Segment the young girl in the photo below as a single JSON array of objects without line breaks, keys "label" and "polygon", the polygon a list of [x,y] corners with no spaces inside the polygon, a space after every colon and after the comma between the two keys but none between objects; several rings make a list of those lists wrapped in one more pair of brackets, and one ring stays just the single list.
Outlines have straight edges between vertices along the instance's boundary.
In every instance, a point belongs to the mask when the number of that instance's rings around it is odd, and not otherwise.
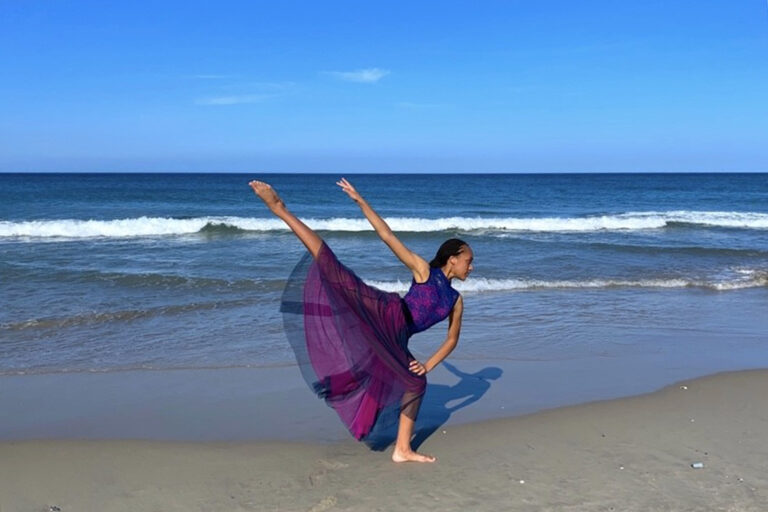
[{"label": "young girl", "polygon": [[[296,357],[306,356],[312,375],[310,381],[315,390],[338,414],[351,433],[359,440],[368,436],[383,409],[399,403],[399,426],[392,461],[434,462],[434,457],[415,452],[411,446],[414,425],[426,386],[426,375],[449,355],[457,345],[460,333],[463,304],[461,295],[451,287],[451,278],[466,279],[472,270],[473,253],[468,244],[456,238],[443,242],[430,264],[408,249],[346,179],[342,178],[337,185],[356,202],[381,239],[413,273],[413,281],[405,297],[383,291],[366,284],[352,271],[340,263],[332,251],[318,235],[290,212],[271,186],[261,181],[251,181],[249,185],[275,215],[284,221],[307,248],[312,259],[301,281],[298,300],[303,318],[301,347]],[[448,335],[440,348],[424,363],[414,359],[407,346],[410,336],[427,328],[449,317]]]}]

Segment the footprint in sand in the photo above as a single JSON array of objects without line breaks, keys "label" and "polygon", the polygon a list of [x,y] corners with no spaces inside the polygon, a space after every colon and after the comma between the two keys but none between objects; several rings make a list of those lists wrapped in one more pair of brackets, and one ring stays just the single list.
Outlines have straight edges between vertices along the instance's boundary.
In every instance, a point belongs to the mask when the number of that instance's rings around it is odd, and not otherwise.
[{"label": "footprint in sand", "polygon": [[337,461],[334,461],[322,459],[316,461],[322,466],[327,469],[334,470],[346,468],[350,465],[348,464]]},{"label": "footprint in sand", "polygon": [[339,502],[335,496],[327,496],[318,503],[311,508],[310,508],[308,512],[323,512],[335,506]]},{"label": "footprint in sand", "polygon": [[321,484],[325,479],[328,473],[349,467],[349,464],[330,460],[320,459],[316,462],[322,468],[307,475],[311,487]]}]

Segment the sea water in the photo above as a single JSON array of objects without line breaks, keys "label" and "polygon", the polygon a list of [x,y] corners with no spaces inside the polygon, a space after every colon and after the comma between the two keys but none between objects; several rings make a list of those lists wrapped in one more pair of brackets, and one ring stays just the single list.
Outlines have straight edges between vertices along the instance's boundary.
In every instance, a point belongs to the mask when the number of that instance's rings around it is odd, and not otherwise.
[{"label": "sea water", "polygon": [[[410,249],[429,261],[443,240],[457,236],[473,246],[475,270],[467,281],[452,282],[464,297],[465,309],[460,341],[450,360],[571,361],[622,360],[654,355],[673,367],[684,367],[706,358],[708,371],[768,366],[768,174],[657,174],[403,174],[346,176]],[[268,211],[247,185],[252,178],[271,182],[291,210],[321,235],[344,263],[375,287],[404,294],[413,276],[381,242],[354,202],[335,185],[338,175],[306,174],[0,174],[0,374],[112,371],[134,369],[252,367],[294,364],[278,307],[285,280],[305,249],[292,233]],[[446,321],[411,339],[412,352],[420,357],[429,356],[445,338]]]}]

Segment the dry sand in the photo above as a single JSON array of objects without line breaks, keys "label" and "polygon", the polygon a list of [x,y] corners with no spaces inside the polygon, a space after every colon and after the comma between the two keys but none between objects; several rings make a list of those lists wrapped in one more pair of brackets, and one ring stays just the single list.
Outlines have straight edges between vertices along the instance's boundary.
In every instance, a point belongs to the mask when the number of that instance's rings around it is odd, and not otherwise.
[{"label": "dry sand", "polygon": [[[264,510],[299,511],[348,510],[481,510],[635,511],[679,510],[768,511],[768,410],[764,405],[768,370],[726,373],[682,382],[652,394],[550,410],[522,417],[441,428],[424,443],[421,450],[439,456],[436,464],[396,464],[389,461],[389,453],[374,452],[354,441],[326,444],[272,442],[232,443],[191,443],[115,440],[94,441],[50,440],[8,441],[0,443],[0,511],[83,511],[241,511]],[[690,466],[698,461],[704,464],[699,470]]]}]

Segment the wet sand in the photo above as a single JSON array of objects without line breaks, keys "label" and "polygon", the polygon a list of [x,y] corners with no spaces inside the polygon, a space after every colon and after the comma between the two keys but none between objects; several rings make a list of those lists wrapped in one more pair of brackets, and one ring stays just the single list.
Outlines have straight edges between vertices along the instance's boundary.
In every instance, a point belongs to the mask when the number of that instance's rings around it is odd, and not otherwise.
[{"label": "wet sand", "polygon": [[0,507],[1,511],[86,510],[113,511],[306,510],[585,510],[704,510],[763,511],[768,509],[768,414],[764,397],[768,384],[768,369],[725,373],[681,382],[650,394],[559,408],[518,417],[459,424],[445,423],[423,442],[421,449],[438,457],[436,464],[392,464],[388,452],[377,452],[351,440],[303,443],[281,441],[193,442],[107,439],[99,440],[31,439],[0,442]]}]

